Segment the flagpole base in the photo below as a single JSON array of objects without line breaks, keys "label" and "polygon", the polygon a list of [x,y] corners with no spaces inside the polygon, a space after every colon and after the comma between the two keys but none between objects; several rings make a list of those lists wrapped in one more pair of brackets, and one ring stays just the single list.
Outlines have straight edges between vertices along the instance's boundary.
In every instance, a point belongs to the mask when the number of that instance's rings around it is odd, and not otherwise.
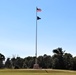
[{"label": "flagpole base", "polygon": [[34,64],[33,69],[39,69],[39,64]]}]

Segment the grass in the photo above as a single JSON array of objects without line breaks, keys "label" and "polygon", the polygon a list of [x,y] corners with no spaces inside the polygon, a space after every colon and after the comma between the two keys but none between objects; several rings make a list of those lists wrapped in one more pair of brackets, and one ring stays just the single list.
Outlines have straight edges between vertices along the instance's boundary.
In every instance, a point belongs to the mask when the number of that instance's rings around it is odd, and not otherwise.
[{"label": "grass", "polygon": [[35,70],[31,69],[14,69],[16,70],[12,69],[4,69],[6,70],[2,69],[4,70],[0,70],[0,75],[76,75],[76,72],[75,71],[63,70],[58,70],[44,69]]}]

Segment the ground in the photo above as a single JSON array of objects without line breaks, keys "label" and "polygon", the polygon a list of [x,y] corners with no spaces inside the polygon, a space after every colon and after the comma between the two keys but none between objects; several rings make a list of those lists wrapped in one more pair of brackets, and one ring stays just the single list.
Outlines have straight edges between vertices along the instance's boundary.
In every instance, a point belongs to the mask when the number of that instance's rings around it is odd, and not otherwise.
[{"label": "ground", "polygon": [[46,69],[42,69],[36,70],[38,69],[34,70],[36,69],[2,69],[4,70],[0,70],[0,75],[76,75],[76,72],[75,71],[65,70],[58,70]]}]

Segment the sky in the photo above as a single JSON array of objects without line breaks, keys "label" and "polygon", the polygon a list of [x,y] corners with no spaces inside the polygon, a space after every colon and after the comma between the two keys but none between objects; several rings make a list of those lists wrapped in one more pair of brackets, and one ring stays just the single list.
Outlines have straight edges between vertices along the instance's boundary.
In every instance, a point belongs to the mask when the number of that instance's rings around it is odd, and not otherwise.
[{"label": "sky", "polygon": [[35,51],[36,29],[36,7],[41,8],[42,11],[37,13],[37,14],[41,19],[37,21],[38,29],[38,39],[37,37],[38,43],[37,42],[38,50],[38,56],[41,55],[47,54],[48,55],[53,55],[53,49],[60,47],[64,50],[63,51],[65,50],[66,53],[70,53],[74,56],[76,56],[76,0],[0,0],[0,53],[4,54],[6,58],[15,56],[19,56],[25,58],[23,57],[31,56],[35,56]]}]

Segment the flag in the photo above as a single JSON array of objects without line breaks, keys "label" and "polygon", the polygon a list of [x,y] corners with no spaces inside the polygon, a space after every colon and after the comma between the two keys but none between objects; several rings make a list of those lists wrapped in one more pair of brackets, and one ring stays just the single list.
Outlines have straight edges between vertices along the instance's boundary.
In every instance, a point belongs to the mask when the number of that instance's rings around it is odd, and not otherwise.
[{"label": "flag", "polygon": [[41,18],[37,16],[37,20],[41,19]]},{"label": "flag", "polygon": [[41,9],[39,8],[37,8],[37,12],[41,12]]}]

